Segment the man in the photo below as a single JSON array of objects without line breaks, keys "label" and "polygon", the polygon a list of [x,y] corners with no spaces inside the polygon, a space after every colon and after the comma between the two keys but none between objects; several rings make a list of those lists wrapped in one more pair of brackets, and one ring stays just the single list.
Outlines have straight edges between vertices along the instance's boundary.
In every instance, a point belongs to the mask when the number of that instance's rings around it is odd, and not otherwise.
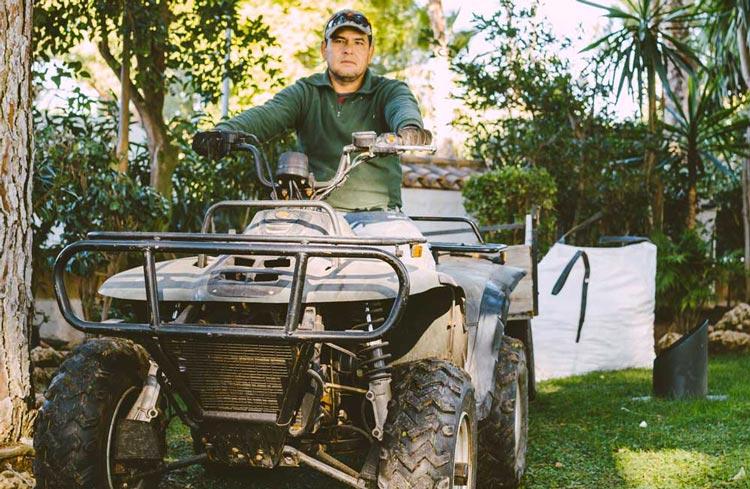
[{"label": "man", "polygon": [[[296,129],[300,151],[308,156],[311,169],[318,181],[327,180],[336,172],[343,146],[351,143],[351,133],[358,131],[397,132],[405,145],[422,145],[431,143],[431,133],[424,129],[417,102],[405,83],[372,74],[369,68],[374,52],[371,24],[362,13],[351,10],[342,10],[332,15],[326,24],[320,51],[327,64],[327,71],[301,79],[280,92],[264,105],[252,108],[229,120],[219,123],[214,130],[196,134],[192,147],[200,154],[216,160],[225,156],[234,131],[250,132],[265,141],[290,129]],[[395,210],[401,207],[401,168],[396,156],[377,158],[354,169],[345,184],[325,199],[337,209],[347,212],[358,211]]]}]

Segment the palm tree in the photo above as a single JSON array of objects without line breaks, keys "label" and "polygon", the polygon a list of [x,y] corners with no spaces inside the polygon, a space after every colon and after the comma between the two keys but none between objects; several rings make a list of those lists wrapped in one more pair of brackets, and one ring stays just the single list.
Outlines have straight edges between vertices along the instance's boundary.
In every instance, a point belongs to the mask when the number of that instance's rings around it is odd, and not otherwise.
[{"label": "palm tree", "polygon": [[[700,79],[693,74],[687,78],[686,103],[684,109],[679,100],[673,100],[669,108],[674,122],[670,124],[664,123],[664,134],[669,156],[661,163],[680,172],[683,161],[687,167],[687,218],[686,225],[688,229],[695,229],[698,203],[698,181],[708,162],[730,178],[736,178],[736,174],[728,167],[727,162],[735,160],[737,156],[747,155],[747,146],[740,136],[748,127],[748,119],[740,114],[741,103],[737,102],[731,105],[723,105],[719,96],[719,83],[716,78],[708,78]],[[669,95],[676,99],[676,94]]]},{"label": "palm tree", "polygon": [[[691,74],[694,66],[699,66],[700,62],[694,52],[687,44],[671,35],[670,26],[677,24],[690,25],[695,17],[694,11],[686,7],[669,8],[659,0],[623,0],[624,8],[603,5],[587,0],[577,0],[581,3],[604,10],[604,17],[622,23],[620,27],[587,46],[583,51],[599,49],[601,58],[607,64],[612,75],[610,85],[617,88],[616,93],[618,98],[626,85],[631,93],[635,90],[641,103],[645,91],[648,102],[648,128],[651,135],[656,137],[659,131],[657,76],[668,91],[667,66],[671,64]],[[652,227],[658,230],[662,227],[661,192],[654,192],[654,172],[657,154],[655,148],[651,147],[646,149],[645,160],[646,187],[653,197],[650,216]]]},{"label": "palm tree", "polygon": [[[750,24],[750,3],[746,0],[702,0],[700,5],[705,21],[706,44],[715,56],[717,66],[724,68],[718,73],[727,92],[747,98],[750,91],[750,35],[748,31]],[[745,286],[745,300],[750,302],[750,158],[745,158],[742,170],[742,186],[744,246]],[[750,145],[750,127],[746,132],[746,140]]]}]

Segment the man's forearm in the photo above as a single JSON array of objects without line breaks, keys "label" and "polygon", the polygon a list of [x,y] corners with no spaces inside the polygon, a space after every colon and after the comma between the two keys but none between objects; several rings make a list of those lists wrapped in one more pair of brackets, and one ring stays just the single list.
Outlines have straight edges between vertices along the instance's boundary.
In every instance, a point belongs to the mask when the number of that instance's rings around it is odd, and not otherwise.
[{"label": "man's forearm", "polygon": [[216,125],[217,130],[241,131],[253,134],[263,141],[270,139],[294,127],[302,104],[300,99],[302,95],[298,86],[294,85],[283,90],[263,105],[251,108],[230,119],[221,122]]}]

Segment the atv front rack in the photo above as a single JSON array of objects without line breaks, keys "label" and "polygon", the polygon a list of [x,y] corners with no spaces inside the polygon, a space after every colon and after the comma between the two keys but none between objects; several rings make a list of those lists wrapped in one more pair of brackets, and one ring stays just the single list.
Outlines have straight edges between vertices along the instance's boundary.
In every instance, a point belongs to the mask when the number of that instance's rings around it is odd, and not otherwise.
[{"label": "atv front rack", "polygon": [[[66,247],[57,258],[54,268],[54,287],[61,313],[72,326],[86,333],[155,338],[185,338],[206,337],[229,340],[252,339],[279,341],[287,343],[310,342],[331,342],[354,343],[368,342],[382,337],[401,319],[409,293],[409,279],[407,270],[401,261],[393,254],[372,246],[407,246],[421,241],[413,239],[379,239],[348,237],[278,237],[223,234],[161,233],[104,233],[89,233],[88,239],[76,242]],[[294,257],[295,263],[290,289],[290,298],[284,325],[239,325],[176,323],[164,322],[159,313],[159,292],[156,268],[155,254],[167,252],[184,254],[255,255],[268,255]],[[355,330],[304,330],[299,328],[303,310],[303,295],[308,261],[311,257],[362,259],[373,259],[383,261],[392,268],[398,278],[399,286],[389,313],[383,324],[369,331]],[[149,323],[87,321],[76,316],[66,289],[64,277],[68,262],[76,254],[89,251],[116,253],[143,253],[146,300],[149,314]]]}]

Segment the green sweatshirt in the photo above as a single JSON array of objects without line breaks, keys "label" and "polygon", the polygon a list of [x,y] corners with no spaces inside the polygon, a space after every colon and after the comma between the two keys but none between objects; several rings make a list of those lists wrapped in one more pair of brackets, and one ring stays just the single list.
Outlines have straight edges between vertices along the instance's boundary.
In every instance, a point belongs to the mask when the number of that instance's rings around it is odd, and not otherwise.
[{"label": "green sweatshirt", "polygon": [[[218,124],[215,129],[237,130],[254,134],[263,142],[290,129],[295,129],[298,137],[298,150],[308,156],[311,170],[318,181],[328,180],[335,174],[343,147],[351,142],[351,134],[356,131],[395,132],[407,125],[423,127],[417,101],[405,83],[372,74],[368,68],[362,87],[356,92],[345,97],[336,94],[326,72],[303,78],[281,91],[264,105],[251,108],[233,118]],[[355,168],[344,185],[332,193],[326,201],[343,211],[392,208],[401,205],[401,168],[397,155],[374,159]]]}]

